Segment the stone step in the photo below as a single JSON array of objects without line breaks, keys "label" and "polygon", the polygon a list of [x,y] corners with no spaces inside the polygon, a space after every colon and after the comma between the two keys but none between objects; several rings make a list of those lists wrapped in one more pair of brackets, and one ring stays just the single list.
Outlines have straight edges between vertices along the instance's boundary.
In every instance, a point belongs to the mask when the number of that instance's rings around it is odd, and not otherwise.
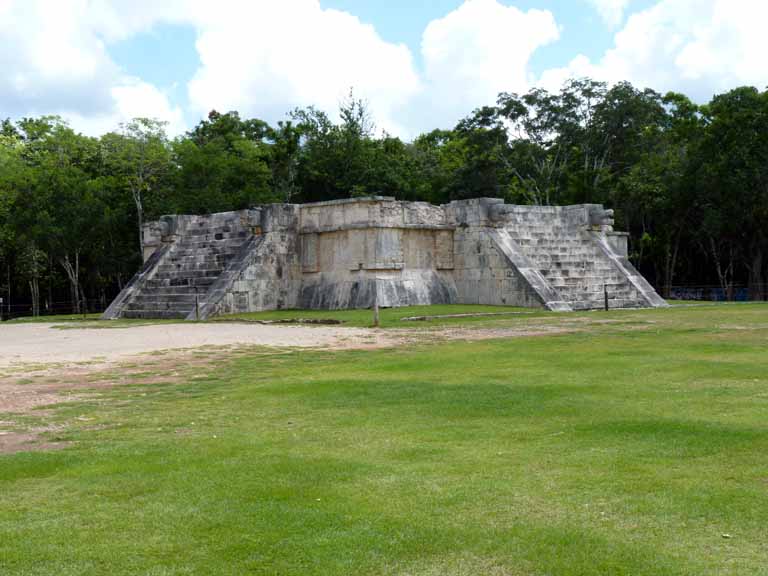
[{"label": "stone step", "polygon": [[594,292],[603,292],[603,286],[608,286],[608,291],[625,289],[625,284],[620,281],[608,281],[604,277],[597,280],[592,279],[574,278],[573,277],[561,278],[549,276],[545,276],[550,285],[557,290],[571,290],[580,288],[584,289],[588,289]]},{"label": "stone step", "polygon": [[621,285],[625,280],[617,275],[609,275],[599,276],[578,274],[578,273],[573,274],[569,272],[564,273],[560,271],[545,273],[542,270],[541,274],[545,278],[552,284],[563,285],[567,286],[584,284],[593,285],[598,285],[601,287],[606,284],[610,286]]},{"label": "stone step", "polygon": [[194,249],[196,250],[210,248],[230,247],[237,248],[248,238],[245,236],[232,237],[234,238],[196,237],[186,237],[181,239],[176,245],[176,249]]},{"label": "stone step", "polygon": [[607,281],[610,283],[618,281],[624,278],[615,268],[606,269],[596,268],[583,268],[571,267],[565,268],[543,266],[538,268],[542,275],[554,278],[560,276],[564,278],[581,278],[589,280],[598,280],[602,282]]},{"label": "stone step", "polygon": [[246,230],[242,226],[235,223],[236,222],[231,222],[231,223],[215,226],[204,225],[192,226],[185,231],[184,236],[192,236],[209,234],[214,233],[235,233]]},{"label": "stone step", "polygon": [[522,241],[522,245],[528,250],[541,248],[555,253],[566,252],[592,252],[595,250],[595,246],[590,242],[586,242],[578,241],[565,243],[563,242],[549,242],[542,240],[531,240],[529,241]]},{"label": "stone step", "polygon": [[235,246],[228,244],[222,244],[209,247],[204,249],[194,248],[184,248],[174,247],[173,251],[170,253],[169,258],[179,258],[193,256],[203,253],[210,255],[218,255],[233,256],[237,253],[240,246]]},{"label": "stone step", "polygon": [[563,266],[573,265],[594,264],[600,263],[607,266],[610,265],[610,261],[606,259],[599,254],[595,253],[583,253],[554,254],[547,252],[535,252],[528,256],[530,260],[546,263],[557,263]]},{"label": "stone step", "polygon": [[[139,293],[143,295],[150,294],[156,294],[160,295],[169,294],[190,294],[194,295],[196,287],[187,285],[175,286],[169,285],[167,286],[160,286],[151,288],[146,287]],[[207,293],[208,287],[197,287],[197,293],[202,294]]]},{"label": "stone step", "polygon": [[634,287],[628,283],[612,283],[606,284],[593,282],[573,283],[550,282],[550,285],[557,290],[578,290],[586,292],[590,292],[604,294],[604,286],[606,286],[609,293],[618,293],[624,291],[634,291]]},{"label": "stone step", "polygon": [[[564,299],[572,301],[590,301],[597,302],[601,304],[604,302],[604,294],[591,292],[571,291],[573,292],[561,291],[560,293]],[[609,293],[609,301],[615,301],[633,299],[638,297],[637,293],[631,292],[613,293]]]},{"label": "stone step", "polygon": [[180,238],[179,244],[185,244],[205,242],[231,242],[242,241],[246,239],[249,233],[243,230],[242,231],[232,232],[210,232],[185,235]]},{"label": "stone step", "polygon": [[584,243],[588,240],[579,235],[575,235],[571,232],[560,229],[560,230],[548,232],[534,232],[530,231],[517,234],[511,234],[514,239],[525,242],[542,242],[554,244],[570,245]]},{"label": "stone step", "polygon": [[[154,291],[147,293],[140,293],[131,300],[130,304],[145,304],[166,303],[171,307],[175,307],[179,305],[187,306],[194,303],[196,296],[194,292],[190,293],[175,293],[167,292]],[[198,297],[202,298],[203,294],[199,294]]]},{"label": "stone step", "polygon": [[160,299],[153,300],[151,299],[140,301],[131,301],[126,307],[127,310],[142,310],[163,311],[188,312],[194,307],[194,303],[172,302]]},{"label": "stone step", "polygon": [[[645,303],[639,300],[631,299],[625,299],[627,300],[611,301],[609,299],[609,309],[641,308],[646,307]],[[596,310],[604,308],[604,302],[584,301],[571,301],[569,304],[573,310]]]},{"label": "stone step", "polygon": [[543,275],[556,275],[560,274],[564,276],[576,276],[600,278],[612,277],[621,278],[622,276],[616,268],[592,267],[573,267],[543,266],[538,263],[538,268]]},{"label": "stone step", "polygon": [[[567,302],[587,302],[591,303],[596,307],[603,307],[605,302],[604,297],[594,297],[590,294],[576,293],[569,294],[560,292],[560,296]],[[636,295],[630,294],[625,294],[620,297],[613,298],[609,296],[609,306],[616,307],[620,307],[619,303],[630,300],[636,299]]]},{"label": "stone step", "polygon": [[590,276],[576,275],[559,275],[547,274],[541,273],[551,285],[561,287],[569,287],[582,285],[593,286],[602,290],[604,285],[608,285],[609,289],[623,286],[627,283],[621,277],[598,276],[588,275]]},{"label": "stone step", "polygon": [[[609,309],[643,308],[647,306],[646,302],[636,299],[623,299],[613,301],[609,300]],[[604,302],[582,301],[574,301],[569,303],[574,310],[589,310],[604,309]]]},{"label": "stone step", "polygon": [[[588,287],[579,287],[561,288],[555,287],[555,290],[564,295],[570,295],[574,300],[583,299],[603,299],[605,294],[602,289],[592,289]],[[608,295],[609,299],[617,299],[636,295],[636,291],[625,288],[623,289],[608,290]]]},{"label": "stone step", "polygon": [[207,268],[193,269],[177,267],[172,265],[160,265],[155,276],[156,279],[173,279],[207,277],[212,277],[214,278],[220,275],[224,268]]},{"label": "stone step", "polygon": [[[582,281],[564,282],[568,279],[551,278],[546,279],[552,287],[558,290],[579,290],[604,293],[604,284],[602,280],[599,282],[592,281],[588,282]],[[618,282],[608,284],[608,291],[613,292],[625,289],[626,286]]]},{"label": "stone step", "polygon": [[182,289],[187,288],[192,289],[197,286],[201,291],[205,290],[216,281],[217,277],[191,277],[169,278],[159,278],[155,277],[145,283],[147,290],[155,290],[163,288]]},{"label": "stone step", "polygon": [[168,310],[162,311],[154,310],[126,309],[121,313],[121,317],[125,318],[140,319],[185,319],[189,312]]},{"label": "stone step", "polygon": [[[559,294],[566,300],[587,300],[604,301],[604,293],[602,292],[576,289],[574,290],[560,290],[556,289]],[[609,300],[616,300],[636,297],[637,293],[630,291],[622,291],[618,292],[609,292],[608,295]]]},{"label": "stone step", "polygon": [[[195,298],[195,286],[158,286],[160,287],[144,290],[137,295],[137,298],[140,297],[165,298],[165,296],[189,296],[193,301]],[[201,297],[209,291],[207,287],[198,288],[197,294]]]},{"label": "stone step", "polygon": [[531,247],[528,250],[533,258],[550,261],[558,261],[562,262],[592,260],[596,257],[601,257],[600,253],[594,250],[580,250],[567,249],[557,250],[546,248]]},{"label": "stone step", "polygon": [[244,228],[243,220],[240,215],[230,214],[225,217],[214,220],[207,219],[198,221],[190,224],[186,230],[206,229],[227,227],[236,228]]},{"label": "stone step", "polygon": [[194,269],[225,268],[234,256],[229,255],[209,255],[202,253],[197,255],[178,257],[171,257],[164,261],[164,266],[173,266],[178,269]]}]

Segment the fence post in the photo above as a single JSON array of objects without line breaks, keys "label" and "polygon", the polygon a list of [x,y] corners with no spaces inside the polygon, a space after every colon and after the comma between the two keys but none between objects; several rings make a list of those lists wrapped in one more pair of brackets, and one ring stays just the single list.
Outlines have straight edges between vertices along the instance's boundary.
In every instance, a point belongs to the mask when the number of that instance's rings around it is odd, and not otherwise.
[{"label": "fence post", "polygon": [[607,284],[604,284],[604,305],[605,311],[608,311],[609,309],[608,295]]},{"label": "fence post", "polygon": [[378,281],[377,277],[374,281],[374,289],[373,312],[373,323],[374,327],[380,327],[379,305],[378,302]]}]

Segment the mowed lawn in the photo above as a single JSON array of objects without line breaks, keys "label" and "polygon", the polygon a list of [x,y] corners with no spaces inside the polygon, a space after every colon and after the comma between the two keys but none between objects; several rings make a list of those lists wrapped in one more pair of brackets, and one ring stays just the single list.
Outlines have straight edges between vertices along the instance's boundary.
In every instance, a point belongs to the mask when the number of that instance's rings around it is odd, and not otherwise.
[{"label": "mowed lawn", "polygon": [[[140,381],[101,390],[91,400],[61,405],[44,417],[66,426],[56,437],[73,443],[62,450],[0,455],[0,575],[92,575],[285,574],[310,575],[768,575],[768,306],[757,304],[584,314],[584,318],[612,320],[572,333],[522,338],[434,343],[369,351],[250,351],[161,369]],[[507,326],[531,320],[522,316],[496,321]],[[555,325],[569,315],[551,315]]]}]

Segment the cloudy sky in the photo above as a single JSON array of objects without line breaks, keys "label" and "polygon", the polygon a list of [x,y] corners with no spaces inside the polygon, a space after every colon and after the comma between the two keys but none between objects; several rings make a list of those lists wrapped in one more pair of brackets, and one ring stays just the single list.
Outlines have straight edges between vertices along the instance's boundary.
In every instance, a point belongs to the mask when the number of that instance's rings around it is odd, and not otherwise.
[{"label": "cloudy sky", "polygon": [[350,87],[368,102],[379,128],[406,138],[435,127],[450,127],[477,106],[493,103],[499,91],[524,92],[534,85],[556,90],[569,76],[588,76],[610,82],[626,79],[640,87],[681,91],[700,101],[738,85],[768,86],[767,0],[61,0],[0,0],[0,118],[58,113],[83,133],[100,134],[135,116],[153,116],[167,121],[172,135],[190,128],[211,109],[240,111],[242,115],[276,122],[294,107],[313,105],[333,113]]}]

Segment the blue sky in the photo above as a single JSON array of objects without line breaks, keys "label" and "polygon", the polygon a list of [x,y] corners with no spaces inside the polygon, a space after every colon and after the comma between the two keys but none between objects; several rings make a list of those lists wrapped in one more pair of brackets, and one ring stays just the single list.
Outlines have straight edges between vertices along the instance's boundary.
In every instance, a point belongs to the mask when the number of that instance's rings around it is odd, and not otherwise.
[{"label": "blue sky", "polygon": [[[185,87],[201,63],[194,46],[196,31],[193,25],[161,24],[151,29],[109,46],[108,50],[116,63],[129,73],[142,78],[164,88],[173,102],[186,109],[188,104]],[[582,53],[591,58],[598,58],[611,44],[613,31],[603,23],[597,10],[587,3],[579,0],[527,0],[502,3],[524,9],[546,9],[554,13],[561,28],[561,35],[558,42],[543,47],[532,54],[530,65],[532,72],[537,75],[547,69],[566,65],[574,54]],[[356,16],[364,23],[373,25],[381,37],[388,42],[406,44],[415,56],[419,54],[422,33],[429,22],[454,10],[462,4],[463,0],[320,0],[321,7],[348,12]],[[634,8],[650,5],[650,1],[636,2]],[[194,114],[186,119],[194,123]]]},{"label": "blue sky", "polygon": [[569,77],[590,76],[610,83],[627,79],[639,87],[682,91],[701,101],[743,83],[766,87],[768,74],[762,54],[768,53],[768,41],[762,27],[768,19],[768,1],[750,0],[219,0],[214,11],[209,0],[0,0],[0,116],[16,118],[24,115],[59,114],[84,133],[102,133],[135,116],[153,116],[166,120],[172,135],[191,128],[211,109],[230,110],[276,122],[294,107],[314,105],[332,114],[349,88],[368,101],[380,129],[408,138],[433,127],[449,127],[475,107],[492,103],[499,91],[523,92],[535,86],[555,90]]}]

